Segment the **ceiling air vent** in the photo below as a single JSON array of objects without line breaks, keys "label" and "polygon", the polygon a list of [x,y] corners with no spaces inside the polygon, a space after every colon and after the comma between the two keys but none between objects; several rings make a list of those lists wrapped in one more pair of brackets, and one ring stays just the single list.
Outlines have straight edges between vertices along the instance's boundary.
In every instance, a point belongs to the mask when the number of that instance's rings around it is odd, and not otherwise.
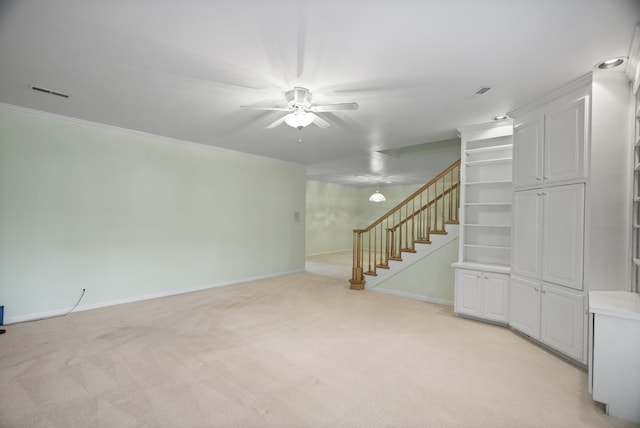
[{"label": "ceiling air vent", "polygon": [[485,86],[484,86],[480,88],[475,92],[476,95],[480,95],[484,94],[490,90],[491,90],[491,87]]},{"label": "ceiling air vent", "polygon": [[69,98],[69,95],[67,94],[44,88],[35,86],[32,86],[31,89],[32,89],[39,92],[46,93],[52,95],[58,96],[64,98]]}]

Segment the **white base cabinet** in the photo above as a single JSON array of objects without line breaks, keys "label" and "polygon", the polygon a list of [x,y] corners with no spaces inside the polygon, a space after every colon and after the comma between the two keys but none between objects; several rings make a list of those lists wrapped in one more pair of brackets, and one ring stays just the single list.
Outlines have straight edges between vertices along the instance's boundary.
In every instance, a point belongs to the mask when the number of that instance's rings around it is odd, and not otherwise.
[{"label": "white base cabinet", "polygon": [[585,328],[586,318],[584,298],[584,294],[562,287],[532,279],[512,276],[511,280],[510,315],[510,325],[530,337],[582,363],[586,363]]},{"label": "white base cabinet", "polygon": [[454,307],[455,313],[504,324],[508,323],[509,285],[509,275],[504,273],[487,272],[487,271],[456,268],[455,300]]},{"label": "white base cabinet", "polygon": [[512,276],[511,280],[510,301],[510,326],[531,337],[538,340],[540,339],[540,286],[539,282],[523,278]]},{"label": "white base cabinet", "polygon": [[582,363],[587,363],[586,354],[585,336],[586,331],[585,327],[587,315],[585,311],[584,294],[545,284],[543,284],[541,293],[541,342]]},{"label": "white base cabinet", "polygon": [[590,344],[593,357],[589,372],[594,400],[604,403],[608,414],[640,424],[640,295],[636,293],[617,291],[590,292],[589,312],[593,315],[590,327]]}]

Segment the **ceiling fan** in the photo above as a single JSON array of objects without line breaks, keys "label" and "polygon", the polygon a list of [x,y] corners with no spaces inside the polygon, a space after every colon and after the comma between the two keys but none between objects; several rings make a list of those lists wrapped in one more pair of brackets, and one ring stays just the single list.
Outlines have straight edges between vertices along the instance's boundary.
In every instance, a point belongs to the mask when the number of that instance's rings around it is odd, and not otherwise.
[{"label": "ceiling fan", "polygon": [[358,103],[354,102],[347,103],[329,104],[318,105],[311,102],[312,96],[311,92],[307,89],[302,87],[294,87],[292,90],[286,93],[287,107],[271,107],[249,106],[241,106],[244,107],[263,110],[285,111],[289,113],[267,126],[268,129],[274,128],[283,123],[300,130],[313,123],[321,128],[329,127],[331,124],[316,113],[320,113],[358,109]]}]

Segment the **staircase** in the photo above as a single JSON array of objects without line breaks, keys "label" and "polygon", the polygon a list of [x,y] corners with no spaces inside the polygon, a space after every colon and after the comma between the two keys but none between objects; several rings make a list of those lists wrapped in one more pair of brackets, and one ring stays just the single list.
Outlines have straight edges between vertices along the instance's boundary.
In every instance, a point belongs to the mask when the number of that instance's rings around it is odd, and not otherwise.
[{"label": "staircase", "polygon": [[405,256],[415,254],[419,245],[430,245],[434,236],[447,234],[445,227],[449,224],[458,224],[458,213],[460,197],[460,161],[456,161],[437,176],[365,229],[354,229],[353,234],[353,258],[352,277],[350,281],[350,289],[359,290],[365,289],[365,276],[377,277],[379,269],[390,270],[390,261],[401,262]]}]

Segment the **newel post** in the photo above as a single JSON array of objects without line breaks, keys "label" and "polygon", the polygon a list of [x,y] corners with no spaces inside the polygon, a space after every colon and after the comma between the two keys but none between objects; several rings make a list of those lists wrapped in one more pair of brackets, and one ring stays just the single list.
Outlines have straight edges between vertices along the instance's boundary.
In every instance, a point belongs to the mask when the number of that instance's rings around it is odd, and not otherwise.
[{"label": "newel post", "polygon": [[353,242],[353,256],[352,273],[352,277],[349,281],[350,283],[350,289],[355,290],[363,290],[365,285],[364,274],[363,276],[362,253],[362,230],[354,229]]}]

